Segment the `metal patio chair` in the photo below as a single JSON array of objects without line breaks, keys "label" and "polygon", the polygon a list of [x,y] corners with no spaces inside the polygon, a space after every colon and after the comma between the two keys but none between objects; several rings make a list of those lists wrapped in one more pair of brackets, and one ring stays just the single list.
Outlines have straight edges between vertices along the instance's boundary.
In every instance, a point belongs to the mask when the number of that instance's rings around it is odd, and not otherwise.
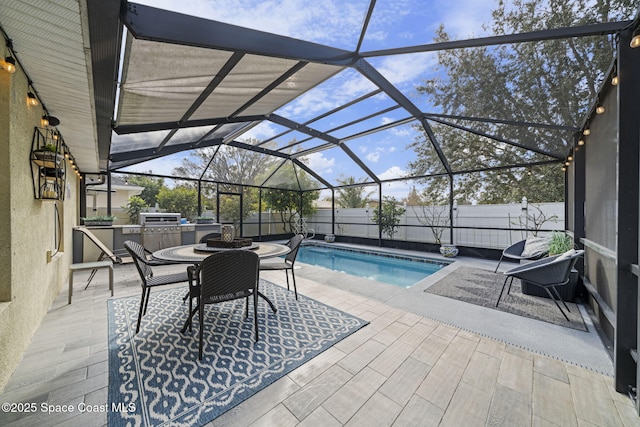
[{"label": "metal patio chair", "polygon": [[290,290],[289,282],[288,271],[292,272],[294,290],[295,298],[298,299],[296,283],[294,270],[294,266],[298,251],[301,243],[304,238],[303,234],[296,234],[285,244],[290,248],[290,252],[286,255],[284,259],[267,260],[260,262],[260,270],[272,271],[275,270],[284,270],[286,275],[287,289]]},{"label": "metal patio chair", "polygon": [[512,245],[504,249],[502,253],[498,263],[494,271],[496,274],[501,263],[505,257],[516,260],[533,260],[538,259],[545,255],[549,251],[538,251],[532,254],[523,255],[525,248],[527,240],[526,239],[515,243]]},{"label": "metal patio chair", "polygon": [[559,309],[567,321],[569,320],[568,316],[563,310],[558,301],[562,302],[566,310],[570,312],[569,308],[559,294],[556,288],[568,284],[571,271],[579,257],[583,255],[583,250],[572,250],[563,254],[538,260],[527,264],[516,267],[505,272],[505,279],[498,299],[496,303],[496,307],[498,306],[508,282],[509,281],[507,292],[509,294],[514,278],[518,278],[535,286],[543,288]]},{"label": "metal patio chair", "polygon": [[135,334],[139,332],[142,317],[146,314],[151,287],[153,287],[189,281],[186,269],[179,273],[158,274],[151,268],[155,266],[176,265],[172,263],[150,259],[151,252],[138,243],[133,241],[125,241],[124,246],[131,256],[135,264],[141,279],[142,293],[136,329]]}]

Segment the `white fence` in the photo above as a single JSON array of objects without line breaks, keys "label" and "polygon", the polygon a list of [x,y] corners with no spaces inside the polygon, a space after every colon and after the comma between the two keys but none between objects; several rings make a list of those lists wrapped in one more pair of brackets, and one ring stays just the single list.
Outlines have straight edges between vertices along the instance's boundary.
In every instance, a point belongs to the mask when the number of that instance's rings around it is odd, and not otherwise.
[{"label": "white fence", "polygon": [[[531,218],[536,217],[538,223],[541,217],[554,219],[545,221],[539,228],[546,230],[561,230],[565,228],[563,203],[545,203],[527,205],[527,210],[522,209],[523,204],[477,205],[459,205],[454,212],[454,232],[453,243],[462,246],[484,248],[501,249],[532,234],[532,230],[536,228]],[[343,236],[378,239],[378,227],[373,221],[374,209],[338,208],[335,212],[335,235]],[[422,213],[421,207],[403,206],[405,210],[393,239],[395,240],[432,243],[436,242],[431,228],[420,223],[419,217]],[[278,213],[263,211],[261,219],[262,223],[259,231],[257,213],[244,220],[243,235],[269,235],[286,233]],[[320,235],[331,234],[332,211],[328,209],[319,209],[315,215],[305,219],[307,228]],[[450,243],[450,233],[447,225],[443,231],[441,239],[442,243]],[[448,220],[448,206],[436,207],[442,210]],[[383,234],[386,240],[389,236]]]},{"label": "white fence", "polygon": [[[453,243],[462,246],[501,249],[532,234],[535,227],[533,216],[538,223],[541,218],[549,218],[539,228],[546,230],[564,230],[564,203],[544,203],[533,205],[529,204],[527,210],[523,210],[521,204],[483,205],[459,205],[454,212],[454,227]],[[373,209],[344,209],[340,208],[335,211],[335,235],[378,239],[378,226],[373,221]],[[436,243],[431,227],[420,224],[419,217],[422,213],[421,207],[406,206],[397,231],[393,237],[394,240]],[[317,234],[331,234],[331,210],[318,210],[316,214],[307,220],[308,227],[314,229]],[[442,243],[449,243],[450,239],[449,227],[445,227],[441,239]],[[438,207],[443,210],[448,220],[448,206]],[[384,234],[382,238],[389,238]]]}]

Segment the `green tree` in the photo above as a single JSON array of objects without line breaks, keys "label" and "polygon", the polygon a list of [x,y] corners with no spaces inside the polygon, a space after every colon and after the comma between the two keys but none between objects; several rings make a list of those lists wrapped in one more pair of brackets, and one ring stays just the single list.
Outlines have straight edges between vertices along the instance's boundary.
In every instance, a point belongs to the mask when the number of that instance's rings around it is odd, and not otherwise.
[{"label": "green tree", "polygon": [[149,206],[143,198],[139,196],[134,195],[129,198],[128,202],[124,208],[126,209],[128,216],[128,224],[139,224],[139,214]]},{"label": "green tree", "polygon": [[422,198],[415,187],[413,185],[407,196],[405,200],[407,205],[410,206],[417,206],[422,205]]},{"label": "green tree", "polygon": [[263,192],[263,200],[267,206],[279,214],[282,223],[286,232],[293,232],[295,221],[298,215],[302,217],[307,216],[311,216],[316,210],[313,202],[318,199],[319,195],[318,191],[303,192],[302,196],[299,191],[281,189],[270,189]]},{"label": "green tree", "polygon": [[342,176],[336,180],[341,185],[350,186],[345,188],[338,188],[335,202],[338,207],[345,208],[364,208],[368,202],[370,197],[373,192],[366,193],[366,187],[356,185],[363,183],[366,179],[357,179],[352,176],[346,177]]},{"label": "green tree", "polygon": [[[439,64],[447,71],[427,81],[416,89],[428,97],[428,102],[448,115],[486,118],[506,118],[516,121],[578,126],[596,96],[600,83],[613,58],[613,44],[610,38],[599,36],[440,51],[438,55]],[[626,0],[614,2],[599,0],[593,2],[585,0],[518,0],[510,3],[500,0],[492,14],[491,26],[494,34],[502,35],[610,21],[634,15],[637,2]],[[562,201],[564,197],[564,177],[559,165],[542,166],[475,173],[457,176],[455,182],[456,197],[488,203],[517,202],[525,195],[531,202]],[[551,157],[442,124],[430,122],[445,155],[454,171],[470,170],[546,160]],[[527,146],[534,144],[546,151],[565,155],[573,141],[573,133],[541,127],[517,126],[452,119],[450,122]],[[410,145],[417,157],[409,165],[413,174],[424,175],[443,171],[442,164],[425,133]],[[436,43],[449,41],[449,36],[443,27],[439,27]],[[439,181],[431,184],[446,192],[445,182]]]},{"label": "green tree", "polygon": [[144,191],[138,196],[143,199],[147,206],[155,206],[160,189],[164,187],[164,178],[155,178],[146,176],[131,175],[127,177],[127,183],[133,185],[144,187]]},{"label": "green tree", "polygon": [[[218,188],[222,191],[229,192],[238,192],[243,191],[239,184],[261,185],[268,173],[278,162],[271,156],[261,153],[225,145],[208,147],[191,152],[189,157],[184,159],[181,165],[173,170],[173,175],[178,176],[201,179],[220,183]],[[242,213],[245,219],[252,212],[257,211],[258,199],[258,192],[245,187],[243,194],[243,205]],[[202,194],[205,204],[215,206],[215,185],[204,185]],[[238,216],[232,204],[221,203],[220,210],[234,218]],[[254,144],[259,141],[250,139],[247,143]],[[275,148],[268,143],[264,148]]]},{"label": "green tree", "polygon": [[197,214],[197,189],[186,186],[177,186],[176,188],[170,189],[166,187],[161,188],[157,198],[159,206],[168,212],[180,212],[182,217],[190,220],[194,220]]},{"label": "green tree", "polygon": [[372,221],[378,224],[383,233],[387,234],[392,239],[399,225],[401,217],[405,212],[404,208],[398,206],[398,202],[394,197],[386,196],[385,195],[381,208],[374,210]]}]

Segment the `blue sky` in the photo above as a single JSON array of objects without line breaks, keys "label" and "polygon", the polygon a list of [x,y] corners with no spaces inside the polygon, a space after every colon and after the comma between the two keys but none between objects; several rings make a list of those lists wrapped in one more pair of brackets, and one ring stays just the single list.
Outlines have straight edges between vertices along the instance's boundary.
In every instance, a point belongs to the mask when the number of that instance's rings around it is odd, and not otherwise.
[{"label": "blue sky", "polygon": [[[142,0],[137,3],[279,34],[353,51],[357,44],[369,4],[368,0],[285,0],[281,1],[259,0]],[[378,0],[361,49],[365,51],[432,43],[437,26],[442,23],[452,39],[463,39],[488,35],[481,25],[491,21],[491,11],[495,6],[496,0],[462,0],[455,2],[439,0]],[[399,177],[406,173],[407,163],[413,154],[404,149],[416,136],[408,123],[370,136],[349,141],[347,145],[382,179]],[[353,70],[345,70],[276,112],[301,123],[375,89],[371,83]],[[431,111],[416,95],[415,87],[433,72],[437,57],[433,52],[389,57],[369,58],[370,62],[391,82],[424,111]],[[341,174],[359,177],[365,175],[339,148],[308,155],[309,165],[334,184]],[[378,96],[365,103],[358,111],[333,116],[310,126],[323,131],[385,108],[392,104],[386,96]],[[128,170],[147,171],[169,174],[181,161],[183,153],[136,166]],[[362,125],[339,131],[335,135],[341,138],[360,132],[363,126],[374,127],[407,117],[407,113],[400,109],[378,117]],[[262,139],[279,133],[284,129],[272,123],[262,123],[243,136]],[[397,184],[398,191],[406,195],[406,185]],[[390,184],[386,190],[387,194],[396,193],[392,187],[396,184]],[[296,136],[300,139],[306,136],[289,134],[286,139]]]}]

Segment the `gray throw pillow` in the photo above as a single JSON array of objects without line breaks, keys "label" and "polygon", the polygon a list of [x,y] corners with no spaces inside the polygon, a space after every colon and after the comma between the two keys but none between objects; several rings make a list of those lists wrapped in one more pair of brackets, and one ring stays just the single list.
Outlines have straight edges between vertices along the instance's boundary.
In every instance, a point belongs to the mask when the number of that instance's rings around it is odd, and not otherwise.
[{"label": "gray throw pillow", "polygon": [[544,255],[548,252],[550,244],[550,237],[528,237],[525,242],[525,246],[521,256],[524,257],[532,258]]}]

